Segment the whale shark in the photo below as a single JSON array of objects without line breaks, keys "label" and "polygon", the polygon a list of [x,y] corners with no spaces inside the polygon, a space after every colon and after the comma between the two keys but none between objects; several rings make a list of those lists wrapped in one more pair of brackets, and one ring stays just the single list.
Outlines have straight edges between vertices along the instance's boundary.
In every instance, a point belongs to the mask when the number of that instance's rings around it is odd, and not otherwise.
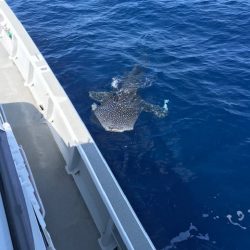
[{"label": "whale shark", "polygon": [[168,100],[164,100],[164,104],[162,107],[158,105],[152,104],[145,101],[138,95],[139,84],[138,83],[142,75],[142,70],[140,66],[135,66],[129,74],[120,81],[119,86],[116,85],[111,91],[107,92],[102,92],[90,91],[89,96],[99,104],[93,103],[92,106],[92,110],[102,126],[106,131],[121,132],[133,130],[135,124],[141,112],[149,112],[153,113],[157,117],[162,118],[166,116],[168,112],[168,108],[167,106]]}]

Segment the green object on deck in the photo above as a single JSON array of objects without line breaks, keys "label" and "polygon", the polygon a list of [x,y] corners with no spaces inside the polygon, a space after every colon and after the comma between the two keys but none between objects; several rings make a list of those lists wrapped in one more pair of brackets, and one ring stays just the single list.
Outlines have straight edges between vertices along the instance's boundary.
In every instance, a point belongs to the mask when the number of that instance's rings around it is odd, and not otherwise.
[{"label": "green object on deck", "polygon": [[12,39],[13,36],[11,32],[8,30],[7,33],[10,39]]}]

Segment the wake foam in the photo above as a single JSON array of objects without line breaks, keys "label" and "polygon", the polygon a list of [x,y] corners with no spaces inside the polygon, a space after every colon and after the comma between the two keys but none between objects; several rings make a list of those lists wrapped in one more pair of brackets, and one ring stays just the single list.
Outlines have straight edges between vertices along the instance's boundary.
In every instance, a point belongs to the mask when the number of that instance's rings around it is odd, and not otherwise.
[{"label": "wake foam", "polygon": [[92,110],[95,111],[97,107],[98,107],[96,103],[93,103],[91,106]]},{"label": "wake foam", "polygon": [[170,245],[167,246],[162,249],[163,250],[167,250],[176,248],[176,244],[180,243],[181,242],[186,241],[194,237],[200,240],[202,240],[209,241],[210,239],[208,233],[204,234],[198,233],[198,230],[196,226],[194,226],[191,222],[189,229],[187,231],[181,232],[180,232],[178,236],[174,237],[170,242]]},{"label": "wake foam", "polygon": [[112,87],[116,89],[118,89],[120,81],[121,81],[118,77],[114,77],[112,78],[111,87]]},{"label": "wake foam", "polygon": [[166,111],[168,111],[168,105],[166,105],[170,102],[168,101],[170,100],[166,99],[164,101],[163,109]]},{"label": "wake foam", "polygon": [[232,216],[233,215],[229,214],[225,217],[227,217],[229,221],[232,225],[237,226],[244,230],[248,229],[246,228],[248,227],[245,227],[238,223],[233,221],[232,218]]}]

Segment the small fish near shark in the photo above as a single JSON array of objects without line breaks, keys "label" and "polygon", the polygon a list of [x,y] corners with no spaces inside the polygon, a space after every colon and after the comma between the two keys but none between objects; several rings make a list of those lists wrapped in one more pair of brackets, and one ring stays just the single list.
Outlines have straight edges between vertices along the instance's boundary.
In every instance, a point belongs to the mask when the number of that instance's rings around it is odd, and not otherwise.
[{"label": "small fish near shark", "polygon": [[100,92],[90,91],[89,96],[94,100],[100,104],[92,103],[92,109],[95,115],[103,127],[107,131],[118,132],[122,132],[126,131],[133,130],[134,125],[142,111],[149,112],[153,113],[156,117],[161,118],[165,117],[169,111],[167,106],[168,100],[165,100],[163,107],[149,103],[145,101],[138,95],[137,91],[139,87],[138,83],[140,78],[142,74],[142,70],[140,66],[136,65],[132,70],[119,84],[120,86],[117,85],[113,86],[113,90],[109,92]]}]

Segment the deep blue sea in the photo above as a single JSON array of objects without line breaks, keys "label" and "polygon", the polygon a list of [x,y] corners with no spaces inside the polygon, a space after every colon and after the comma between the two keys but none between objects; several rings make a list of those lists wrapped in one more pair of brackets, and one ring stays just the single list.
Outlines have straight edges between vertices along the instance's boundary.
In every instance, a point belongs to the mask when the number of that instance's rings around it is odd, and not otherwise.
[{"label": "deep blue sea", "polygon": [[[150,237],[158,249],[203,250],[207,249],[240,250],[250,250],[250,49],[250,2],[246,0],[184,0],[137,0],[131,1],[105,0],[76,0],[72,1],[60,0],[29,0],[9,0],[8,2],[43,54],[90,131]],[[121,133],[106,132],[98,123],[91,109],[92,100],[88,96],[88,91],[110,91],[112,78],[119,78],[132,69],[135,64],[143,65],[145,85],[138,92],[144,100],[162,106],[164,99],[169,99],[169,115],[161,120],[148,113],[142,113],[136,123],[133,131]]]}]

